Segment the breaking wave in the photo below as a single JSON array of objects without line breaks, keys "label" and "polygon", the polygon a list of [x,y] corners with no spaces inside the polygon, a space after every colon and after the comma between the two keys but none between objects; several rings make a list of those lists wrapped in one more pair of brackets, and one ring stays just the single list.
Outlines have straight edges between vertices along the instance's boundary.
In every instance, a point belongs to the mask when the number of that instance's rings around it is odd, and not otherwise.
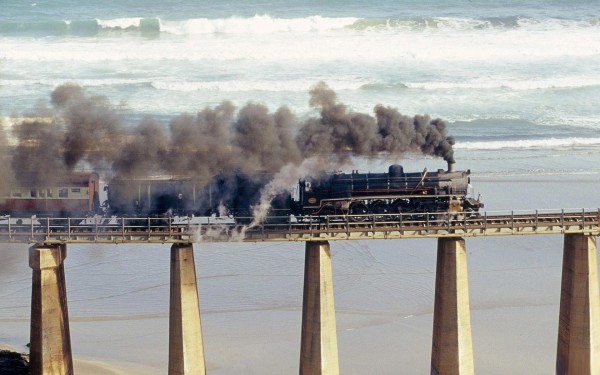
[{"label": "breaking wave", "polygon": [[519,29],[523,30],[538,31],[588,29],[600,30],[600,19],[592,18],[587,20],[547,19],[537,19],[517,17],[504,17],[480,19],[444,17],[397,19],[345,17],[328,17],[317,15],[294,18],[282,18],[258,14],[252,17],[196,18],[180,20],[172,20],[155,17],[133,17],[108,19],[64,20],[22,22],[0,20],[0,34],[10,35],[77,36],[88,36],[101,34],[130,33],[153,36],[162,34],[183,35],[210,34],[251,34],[325,32],[335,30],[343,30],[358,32],[374,32],[437,31],[478,31],[493,30],[498,31]]},{"label": "breaking wave", "polygon": [[46,21],[22,23],[23,22],[0,21],[0,34],[8,35],[57,36],[94,36],[106,32],[134,32],[141,35],[152,34],[158,34],[160,31],[160,20],[157,18],[120,18],[118,19],[102,20],[98,19],[82,20],[66,20]]},{"label": "breaking wave", "polygon": [[144,18],[140,17],[107,19],[77,20],[65,20],[34,22],[27,23],[7,21],[0,21],[0,33],[11,35],[18,34],[29,35],[62,36],[66,35],[87,36],[105,33],[133,33],[150,35],[163,33],[177,35],[214,34],[264,34],[284,32],[291,32],[300,33],[330,31],[350,26],[360,19],[352,17],[343,17],[337,18],[317,16],[298,18],[278,18],[265,15],[256,15],[252,17],[235,17],[211,19],[207,18],[201,18],[182,20],[165,20],[158,18]]},{"label": "breaking wave", "polygon": [[567,138],[554,138],[527,140],[512,140],[492,141],[470,142],[457,142],[454,147],[455,149],[472,150],[490,150],[513,149],[570,149],[582,147],[596,146],[600,144],[600,138],[586,138],[571,137]]}]

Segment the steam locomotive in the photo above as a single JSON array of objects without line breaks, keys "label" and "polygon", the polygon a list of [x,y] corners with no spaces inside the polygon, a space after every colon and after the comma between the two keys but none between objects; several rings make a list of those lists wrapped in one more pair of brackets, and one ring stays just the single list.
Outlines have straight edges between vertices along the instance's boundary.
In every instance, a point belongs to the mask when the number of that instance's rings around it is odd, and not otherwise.
[{"label": "steam locomotive", "polygon": [[467,196],[470,183],[470,171],[456,171],[453,163],[448,163],[448,171],[441,169],[431,173],[427,171],[406,173],[401,165],[391,165],[386,173],[337,173],[299,181],[298,200],[292,202],[292,212],[296,215],[352,215],[357,221],[369,214],[377,215],[410,213],[423,215],[427,213],[450,212],[466,212],[472,215],[477,213],[484,206],[480,200]]},{"label": "steam locomotive", "polygon": [[[191,179],[130,179],[118,178],[109,182],[107,199],[101,207],[99,203],[99,179],[96,173],[78,174],[56,187],[32,188],[26,187],[15,189],[6,196],[0,198],[0,212],[13,215],[30,215],[62,217],[82,217],[89,214],[101,214],[109,216],[134,217],[187,215],[206,216],[214,214],[232,216],[237,222],[248,223],[252,215],[252,207],[259,202],[261,190],[272,178],[272,174],[262,173],[250,175],[239,172],[232,172],[219,174],[209,183]],[[308,217],[312,220],[333,215],[350,215],[356,220],[364,219],[368,215],[420,214],[446,212],[463,212],[475,214],[483,207],[482,201],[467,196],[471,171],[456,171],[453,164],[448,164],[448,170],[427,171],[406,173],[401,165],[391,165],[386,173],[325,173],[299,180],[294,193],[286,192],[273,197],[269,216],[286,217],[293,215],[300,220]]]}]

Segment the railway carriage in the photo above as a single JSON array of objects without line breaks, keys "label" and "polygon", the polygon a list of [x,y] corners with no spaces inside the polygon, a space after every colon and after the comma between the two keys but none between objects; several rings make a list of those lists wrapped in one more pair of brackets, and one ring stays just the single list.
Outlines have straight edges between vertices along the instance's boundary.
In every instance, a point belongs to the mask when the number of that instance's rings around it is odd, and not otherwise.
[{"label": "railway carriage", "polygon": [[81,217],[100,211],[99,192],[99,175],[93,171],[89,173],[74,173],[65,180],[50,186],[20,186],[14,187],[5,195],[0,197],[0,213],[15,216],[29,216],[33,215],[49,217]]},{"label": "railway carriage", "polygon": [[[134,178],[117,178],[110,181],[108,188],[108,213],[113,215],[128,216],[142,215],[149,216],[161,216],[192,215],[205,216],[213,214],[227,214],[236,217],[251,217],[251,206],[258,203],[261,188],[272,178],[272,174],[259,173],[252,176],[239,172],[230,172],[217,175],[210,181],[205,181],[188,178],[172,178],[168,176],[142,179]],[[285,209],[289,214],[289,202]]]},{"label": "railway carriage", "polygon": [[191,214],[196,213],[196,202],[198,198],[196,183],[188,179],[155,178],[151,179],[135,179],[117,178],[110,182],[108,188],[108,214],[122,216],[153,216],[171,214]]}]

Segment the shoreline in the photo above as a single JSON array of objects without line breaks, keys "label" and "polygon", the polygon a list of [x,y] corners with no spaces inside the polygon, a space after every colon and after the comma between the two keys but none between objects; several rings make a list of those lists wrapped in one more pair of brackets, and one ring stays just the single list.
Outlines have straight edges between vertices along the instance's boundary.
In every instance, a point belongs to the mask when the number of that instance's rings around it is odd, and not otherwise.
[{"label": "shoreline", "polygon": [[[113,362],[107,362],[91,358],[84,358],[78,357],[73,359],[74,372],[81,375],[153,375],[158,373],[149,368],[145,368],[137,364],[128,364]],[[17,353],[22,353],[14,347],[4,343],[0,343],[0,350],[11,351]]]}]

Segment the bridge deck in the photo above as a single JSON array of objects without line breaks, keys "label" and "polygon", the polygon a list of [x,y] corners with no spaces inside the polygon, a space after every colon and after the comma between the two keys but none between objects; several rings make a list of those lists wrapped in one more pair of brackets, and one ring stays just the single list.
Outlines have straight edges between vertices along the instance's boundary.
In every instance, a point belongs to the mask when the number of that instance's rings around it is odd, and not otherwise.
[{"label": "bridge deck", "polygon": [[484,212],[477,216],[440,213],[423,215],[413,214],[392,215],[330,216],[319,218],[313,217],[300,220],[279,220],[280,223],[269,223],[248,227],[218,218],[187,218],[183,219],[149,218],[70,218],[28,219],[6,218],[0,221],[0,242],[11,243],[183,243],[240,241],[247,242],[382,239],[490,236],[509,235],[582,233],[592,235],[600,235],[600,209],[577,209],[556,211],[538,210],[526,212],[512,212],[500,213]]}]

